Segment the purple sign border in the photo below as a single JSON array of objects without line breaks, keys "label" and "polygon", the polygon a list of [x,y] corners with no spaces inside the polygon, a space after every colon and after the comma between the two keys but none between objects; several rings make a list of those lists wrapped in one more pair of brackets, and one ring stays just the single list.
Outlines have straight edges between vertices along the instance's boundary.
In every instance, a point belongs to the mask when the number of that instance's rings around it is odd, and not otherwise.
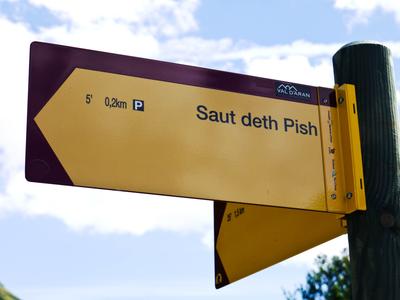
[{"label": "purple sign border", "polygon": [[[311,94],[309,101],[276,95],[276,84],[281,81],[222,71],[184,65],[147,59],[64,46],[39,42],[32,42],[30,49],[29,82],[28,102],[27,135],[25,173],[27,180],[31,181],[69,185],[74,185],[34,121],[34,118],[68,77],[75,68],[79,68],[164,81],[213,89],[277,99],[305,104],[317,105],[322,98],[318,93],[318,88],[305,85],[290,83],[297,87],[309,90]],[[319,89],[330,99],[328,103],[322,103],[320,105],[335,106],[335,103],[331,101],[332,89]]]}]

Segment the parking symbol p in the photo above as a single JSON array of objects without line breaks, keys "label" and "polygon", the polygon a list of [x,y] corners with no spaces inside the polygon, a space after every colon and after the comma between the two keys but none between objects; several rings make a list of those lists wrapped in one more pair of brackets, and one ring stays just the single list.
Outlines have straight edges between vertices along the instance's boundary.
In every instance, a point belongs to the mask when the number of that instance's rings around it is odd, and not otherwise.
[{"label": "parking symbol p", "polygon": [[133,102],[133,110],[138,111],[144,111],[144,101],[142,100],[134,99]]}]

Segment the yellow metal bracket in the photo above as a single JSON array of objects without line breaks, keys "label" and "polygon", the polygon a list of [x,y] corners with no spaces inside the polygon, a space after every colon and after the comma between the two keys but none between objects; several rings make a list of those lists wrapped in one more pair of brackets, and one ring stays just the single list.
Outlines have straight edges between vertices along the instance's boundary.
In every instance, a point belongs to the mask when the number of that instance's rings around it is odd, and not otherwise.
[{"label": "yellow metal bracket", "polygon": [[339,148],[341,159],[343,174],[341,179],[343,187],[343,196],[346,202],[346,213],[350,213],[356,210],[366,210],[366,203],[362,159],[360,137],[359,131],[357,107],[355,89],[354,85],[348,84],[344,84],[340,86],[336,85],[335,89],[337,105],[338,133],[340,147]]}]

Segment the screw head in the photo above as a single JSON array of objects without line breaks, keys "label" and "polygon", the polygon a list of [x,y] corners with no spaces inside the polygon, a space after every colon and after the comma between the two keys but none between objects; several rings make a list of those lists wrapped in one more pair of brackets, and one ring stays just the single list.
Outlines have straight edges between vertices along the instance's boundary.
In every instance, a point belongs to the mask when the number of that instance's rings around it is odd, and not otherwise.
[{"label": "screw head", "polygon": [[395,222],[396,222],[395,218],[391,213],[387,212],[383,212],[380,217],[380,221],[383,227],[386,228],[390,228],[395,226]]},{"label": "screw head", "polygon": [[220,273],[219,272],[216,276],[216,278],[215,283],[218,284],[222,284],[223,280],[222,274]]},{"label": "screw head", "polygon": [[334,199],[336,199],[337,195],[336,197],[336,194],[331,194],[331,198]]},{"label": "screw head", "polygon": [[349,193],[346,193],[346,197],[347,199],[351,199],[353,195],[351,192],[347,192]]},{"label": "screw head", "polygon": [[343,97],[339,97],[338,101],[340,105],[341,104],[344,102],[344,98]]}]

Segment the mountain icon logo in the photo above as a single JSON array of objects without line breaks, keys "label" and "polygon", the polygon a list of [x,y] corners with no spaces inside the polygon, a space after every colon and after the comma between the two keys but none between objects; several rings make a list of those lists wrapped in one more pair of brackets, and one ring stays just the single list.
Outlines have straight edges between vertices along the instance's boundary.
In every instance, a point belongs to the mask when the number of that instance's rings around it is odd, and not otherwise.
[{"label": "mountain icon logo", "polygon": [[297,85],[290,83],[278,82],[277,81],[275,85],[276,89],[276,95],[281,97],[294,99],[311,101],[311,91],[310,87]]},{"label": "mountain icon logo", "polygon": [[288,84],[280,84],[278,87],[278,89],[284,89],[289,91],[296,92],[298,91],[294,85]]}]

